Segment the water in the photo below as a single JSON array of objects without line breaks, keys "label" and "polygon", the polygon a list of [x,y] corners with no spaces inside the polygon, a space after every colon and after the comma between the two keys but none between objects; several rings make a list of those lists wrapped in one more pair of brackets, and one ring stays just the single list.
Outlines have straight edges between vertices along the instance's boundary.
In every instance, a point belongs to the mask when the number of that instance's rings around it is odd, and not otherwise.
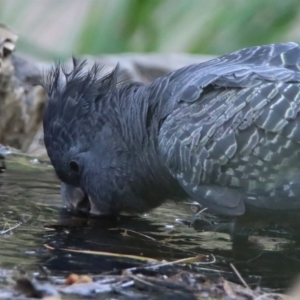
[{"label": "water", "polygon": [[[142,262],[130,259],[99,255],[69,252],[61,249],[70,249],[100,251],[133,255],[158,259],[174,260],[202,254],[213,255],[216,259],[215,264],[199,265],[195,270],[210,275],[224,276],[230,280],[239,281],[229,265],[231,262],[238,269],[248,284],[274,288],[280,290],[289,286],[300,270],[300,255],[299,246],[300,222],[297,216],[275,215],[268,216],[255,214],[241,218],[235,224],[230,220],[221,220],[208,216],[195,222],[190,206],[185,204],[178,205],[169,203],[142,217],[124,217],[116,219],[107,218],[101,219],[87,219],[77,216],[71,216],[61,208],[61,201],[59,193],[59,184],[50,165],[35,162],[28,158],[17,156],[7,156],[7,171],[0,175],[0,269],[11,270],[17,268],[25,271],[38,272],[45,267],[54,275],[65,276],[71,272],[100,274],[104,273],[111,274],[125,268],[136,266]],[[226,228],[240,235],[233,242]],[[216,232],[211,229],[222,228],[224,232]],[[249,235],[248,239],[240,232],[245,232]],[[50,250],[46,248],[52,247],[56,250]],[[210,255],[207,260],[213,259]]]}]

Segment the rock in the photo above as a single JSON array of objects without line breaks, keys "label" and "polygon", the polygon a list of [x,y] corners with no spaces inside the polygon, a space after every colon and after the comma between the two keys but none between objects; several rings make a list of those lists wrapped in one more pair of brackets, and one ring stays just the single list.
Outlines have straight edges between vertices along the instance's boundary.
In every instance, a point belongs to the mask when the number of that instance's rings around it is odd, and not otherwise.
[{"label": "rock", "polygon": [[32,63],[12,54],[15,44],[17,40],[17,36],[8,28],[4,25],[0,23],[0,143],[20,149],[25,152],[27,152],[38,130],[40,130],[42,118],[43,109],[46,102],[46,95],[41,87],[33,87],[28,85],[28,79],[31,74],[38,71],[38,68]]}]

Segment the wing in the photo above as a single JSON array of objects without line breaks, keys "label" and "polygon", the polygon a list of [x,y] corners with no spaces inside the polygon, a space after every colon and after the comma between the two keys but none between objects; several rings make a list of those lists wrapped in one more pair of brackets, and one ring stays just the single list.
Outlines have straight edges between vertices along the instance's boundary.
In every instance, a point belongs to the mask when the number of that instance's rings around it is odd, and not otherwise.
[{"label": "wing", "polygon": [[246,197],[244,193],[267,196],[284,183],[284,176],[280,176],[279,172],[287,172],[290,179],[300,170],[295,164],[300,157],[300,121],[298,115],[300,108],[300,48],[297,44],[289,43],[251,48],[245,49],[213,61],[183,69],[162,80],[161,93],[156,95],[160,98],[162,124],[159,135],[159,151],[167,167],[183,188],[191,197],[212,210],[223,214],[236,215],[244,213],[244,204],[251,199]]}]

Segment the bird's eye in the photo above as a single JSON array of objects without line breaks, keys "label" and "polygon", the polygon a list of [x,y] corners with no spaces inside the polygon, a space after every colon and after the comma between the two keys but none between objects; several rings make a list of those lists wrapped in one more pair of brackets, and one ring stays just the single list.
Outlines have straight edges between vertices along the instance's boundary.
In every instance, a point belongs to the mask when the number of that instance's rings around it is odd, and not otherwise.
[{"label": "bird's eye", "polygon": [[69,165],[70,165],[71,170],[75,172],[76,173],[80,172],[79,171],[79,167],[78,163],[74,161],[70,161]]}]

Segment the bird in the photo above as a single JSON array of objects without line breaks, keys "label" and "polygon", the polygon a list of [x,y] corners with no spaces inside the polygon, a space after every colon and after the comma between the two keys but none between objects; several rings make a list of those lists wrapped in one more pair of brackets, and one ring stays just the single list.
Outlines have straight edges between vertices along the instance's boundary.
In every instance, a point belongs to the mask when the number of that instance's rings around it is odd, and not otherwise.
[{"label": "bird", "polygon": [[100,63],[94,63],[91,68],[85,69],[87,61],[73,57],[71,69],[60,63],[55,63],[50,71],[36,76],[36,82],[46,90],[48,99],[43,118],[44,140],[47,152],[56,173],[61,182],[61,194],[64,206],[73,211],[91,215],[113,215],[123,213],[139,214],[147,212],[159,206],[169,199],[180,202],[191,198],[214,214],[234,217],[242,215],[253,208],[263,211],[293,211],[300,209],[300,46],[293,42],[248,47],[220,56],[208,61],[183,67],[162,76],[149,83],[121,80],[121,72],[119,64],[110,73],[104,73]]}]

